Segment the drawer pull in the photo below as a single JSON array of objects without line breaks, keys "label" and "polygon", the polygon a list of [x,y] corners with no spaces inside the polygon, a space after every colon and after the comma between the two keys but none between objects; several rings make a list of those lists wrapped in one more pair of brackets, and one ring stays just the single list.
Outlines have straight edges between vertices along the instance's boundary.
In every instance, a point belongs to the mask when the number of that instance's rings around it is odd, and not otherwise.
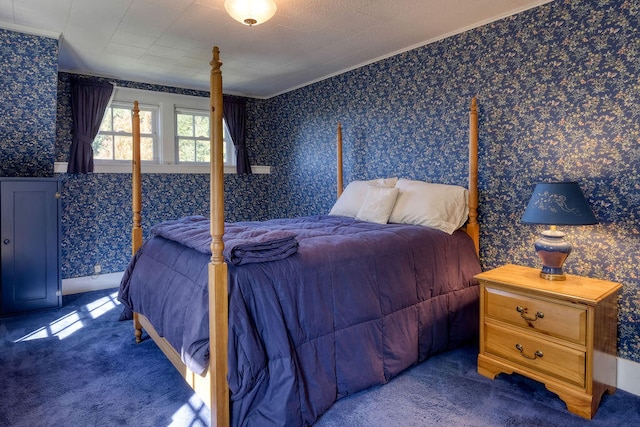
[{"label": "drawer pull", "polygon": [[517,350],[521,353],[521,355],[527,359],[532,360],[534,360],[539,357],[540,358],[544,357],[543,356],[543,354],[541,351],[537,350],[535,352],[533,357],[529,356],[523,352],[523,346],[520,344],[516,344],[515,346]]},{"label": "drawer pull", "polygon": [[526,317],[527,309],[522,307],[523,306],[517,306],[516,309],[520,314],[521,317],[526,320],[531,322],[536,321],[539,317],[541,320],[544,316],[544,313],[539,311],[536,313],[534,318]]}]

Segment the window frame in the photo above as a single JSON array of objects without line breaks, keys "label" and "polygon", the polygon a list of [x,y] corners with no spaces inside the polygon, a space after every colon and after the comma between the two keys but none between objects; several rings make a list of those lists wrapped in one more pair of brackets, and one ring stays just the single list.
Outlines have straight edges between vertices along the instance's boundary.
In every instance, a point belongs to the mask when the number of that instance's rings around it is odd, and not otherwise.
[{"label": "window frame", "polygon": [[[210,111],[210,98],[130,88],[116,86],[112,102],[129,102],[138,101],[140,105],[157,105],[159,109],[157,124],[162,146],[162,151],[158,153],[157,163],[145,162],[141,164],[142,173],[179,174],[210,174],[211,167],[209,163],[197,164],[176,164],[176,153],[174,147],[175,121],[174,117],[175,105],[197,109]],[[131,163],[126,161],[111,161],[94,162],[94,173],[131,173]],[[252,166],[252,172],[256,174],[271,174],[271,166]],[[55,162],[54,167],[54,173],[67,173],[67,162]],[[236,165],[224,165],[224,174],[236,174]],[[235,148],[233,151],[235,159]],[[165,139],[164,135],[169,135]]]},{"label": "window frame", "polygon": [[[141,104],[139,101],[139,111],[150,111],[152,116],[152,134],[143,134],[141,131],[141,137],[151,137],[153,141],[153,160],[142,160],[143,163],[158,163],[159,152],[158,139],[160,136],[158,132],[159,110],[157,105],[145,104]],[[133,110],[133,102],[116,100],[114,98],[107,108],[105,115],[113,108]],[[98,159],[94,157],[94,165],[130,164],[132,160],[112,159]],[[132,136],[132,133],[110,131],[108,134],[115,136]]]},{"label": "window frame", "polygon": [[[198,109],[176,105],[174,109],[174,117],[175,131],[174,135],[175,145],[174,149],[176,154],[176,163],[183,165],[198,165],[209,164],[209,162],[179,160],[179,140],[185,136],[178,135],[178,114],[182,114],[196,116],[207,116],[210,121],[209,109]],[[223,139],[224,149],[227,155],[227,156],[224,166],[236,166],[236,162],[235,147],[233,142],[226,122],[223,117]],[[208,137],[198,137],[194,135],[188,139],[193,139],[197,141],[210,141],[211,135]]]}]

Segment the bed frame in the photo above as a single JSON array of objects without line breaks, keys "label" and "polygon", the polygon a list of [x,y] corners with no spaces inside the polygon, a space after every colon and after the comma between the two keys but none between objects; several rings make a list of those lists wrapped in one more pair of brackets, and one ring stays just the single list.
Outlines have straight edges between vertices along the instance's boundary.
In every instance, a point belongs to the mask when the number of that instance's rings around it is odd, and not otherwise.
[{"label": "bed frame", "polygon": [[[214,47],[211,64],[210,87],[211,162],[210,195],[211,206],[210,211],[211,234],[212,238],[211,249],[212,254],[209,265],[209,297],[210,363],[205,375],[198,375],[186,367],[180,356],[167,341],[157,333],[147,318],[138,313],[133,313],[133,320],[136,342],[141,342],[143,328],[178,370],[195,392],[211,410],[211,425],[221,427],[230,425],[229,392],[227,381],[228,311],[227,267],[222,254],[224,246],[222,239],[224,231],[223,140],[222,116],[223,108],[222,78],[218,47]],[[474,242],[477,254],[479,252],[479,225],[477,220],[478,194],[478,120],[476,99],[472,98],[469,120],[469,217],[464,229]],[[141,209],[140,131],[138,102],[136,100],[133,111],[132,208],[133,212],[132,245],[132,253],[135,254],[142,244]],[[342,168],[342,128],[338,123],[337,138],[337,189],[338,197],[342,192],[343,187]]]}]

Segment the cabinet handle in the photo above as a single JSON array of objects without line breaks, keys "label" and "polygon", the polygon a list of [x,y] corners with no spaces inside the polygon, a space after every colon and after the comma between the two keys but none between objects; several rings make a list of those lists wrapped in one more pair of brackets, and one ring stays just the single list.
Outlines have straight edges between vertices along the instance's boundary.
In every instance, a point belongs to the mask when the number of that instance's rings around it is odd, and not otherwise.
[{"label": "cabinet handle", "polygon": [[2,242],[6,245],[10,243],[10,240],[8,239],[6,239]]},{"label": "cabinet handle", "polygon": [[520,344],[516,344],[515,346],[522,356],[530,360],[534,360],[539,357],[539,358],[543,358],[543,354],[540,350],[536,350],[533,357],[529,356],[523,352],[523,346]]},{"label": "cabinet handle", "polygon": [[526,320],[531,322],[536,321],[539,317],[541,320],[544,316],[544,313],[539,311],[536,313],[534,318],[526,317],[527,309],[522,307],[523,306],[517,306],[516,308],[517,312],[519,312],[521,317]]}]

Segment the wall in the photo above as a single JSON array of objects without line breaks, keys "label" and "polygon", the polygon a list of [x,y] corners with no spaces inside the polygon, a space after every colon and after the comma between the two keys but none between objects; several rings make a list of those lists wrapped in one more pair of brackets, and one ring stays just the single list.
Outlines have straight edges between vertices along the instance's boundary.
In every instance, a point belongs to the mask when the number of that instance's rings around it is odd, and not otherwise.
[{"label": "wall", "polygon": [[640,362],[640,116],[639,21],[639,2],[621,0],[583,1],[555,1],[540,7],[361,68],[265,101],[256,127],[269,132],[272,150],[284,150],[273,158],[281,159],[283,188],[287,190],[287,213],[297,215],[327,210],[332,205],[333,187],[332,141],[335,122],[343,121],[345,151],[345,181],[382,176],[397,176],[463,184],[466,178],[467,111],[470,98],[477,95],[480,109],[480,189],[481,259],[485,269],[508,263],[540,266],[532,244],[543,227],[526,225],[519,221],[536,182],[552,180],[578,180],[599,220],[599,225],[564,229],[575,248],[566,265],[567,272],[622,282],[619,310],[619,357]]},{"label": "wall", "polygon": [[53,176],[53,167],[55,132],[55,117],[58,47],[57,40],[0,29],[0,118],[0,176],[24,177],[35,176]]},{"label": "wall", "polygon": [[[63,279],[88,276],[94,274],[94,265],[100,264],[104,273],[119,272],[125,269],[131,257],[131,174],[59,174],[62,180],[61,251],[61,272]],[[147,236],[152,225],[164,220],[173,219],[188,215],[209,215],[209,174],[144,174],[142,181],[143,202],[142,217],[142,226]],[[253,175],[249,176],[225,175],[226,198],[225,217],[230,221],[266,219],[273,216],[270,196],[275,186],[273,177],[266,175]],[[68,160],[72,137],[71,100],[70,95],[72,74],[60,72],[58,82],[58,97],[56,143],[56,161],[64,162]],[[132,88],[197,96],[210,96],[205,92],[110,79],[119,86]],[[261,152],[261,136],[254,133],[248,134],[249,154],[253,164],[268,162],[268,157]],[[75,74],[77,78],[99,81],[103,78]],[[249,117],[256,112],[251,106]],[[250,105],[256,101],[248,100]]]}]

